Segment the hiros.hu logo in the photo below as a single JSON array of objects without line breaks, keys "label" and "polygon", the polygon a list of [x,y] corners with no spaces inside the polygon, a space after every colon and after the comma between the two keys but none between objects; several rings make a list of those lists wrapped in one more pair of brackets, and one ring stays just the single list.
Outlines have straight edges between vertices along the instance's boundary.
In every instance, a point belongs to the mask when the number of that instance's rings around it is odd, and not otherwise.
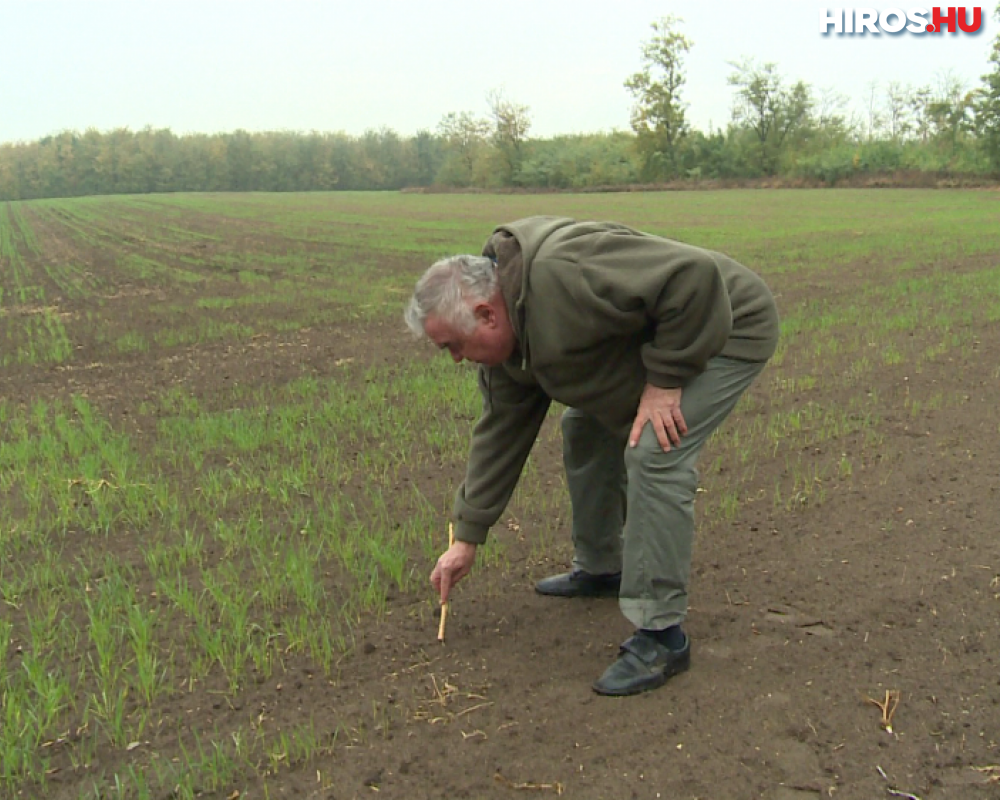
[{"label": "hiros.hu logo", "polygon": [[934,8],[886,9],[864,8],[820,9],[820,33],[848,34],[883,33],[896,34],[904,31],[916,34],[950,32],[977,33],[982,27],[982,8],[950,7],[932,7]]}]

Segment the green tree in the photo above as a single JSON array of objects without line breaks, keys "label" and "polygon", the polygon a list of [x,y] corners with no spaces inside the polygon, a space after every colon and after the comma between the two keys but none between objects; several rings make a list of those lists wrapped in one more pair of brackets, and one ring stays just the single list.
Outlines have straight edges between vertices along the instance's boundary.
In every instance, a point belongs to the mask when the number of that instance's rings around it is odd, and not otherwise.
[{"label": "green tree", "polygon": [[244,129],[238,129],[232,133],[225,136],[226,148],[226,163],[230,190],[239,191],[249,191],[253,189],[254,136]]},{"label": "green tree", "polygon": [[877,80],[872,80],[867,84],[868,95],[865,113],[866,119],[866,140],[870,142],[880,137],[880,134],[884,132],[886,127],[886,116],[878,100],[879,84]]},{"label": "green tree", "polygon": [[756,138],[760,171],[765,175],[776,175],[785,146],[791,135],[808,121],[813,102],[808,85],[800,81],[788,87],[773,62],[759,66],[750,58],[737,62],[729,62],[735,71],[728,79],[729,84],[737,88],[732,111],[734,122],[751,130]]},{"label": "green tree", "polygon": [[642,158],[644,175],[648,179],[676,176],[679,170],[678,145],[688,131],[684,105],[680,98],[685,79],[683,68],[684,55],[691,49],[692,42],[675,29],[682,20],[670,14],[652,23],[653,36],[642,45],[642,69],[628,78],[624,84],[636,101],[630,120],[631,126],[637,137],[637,146]]},{"label": "green tree", "polygon": [[[992,66],[991,71],[981,77],[985,85],[979,90],[975,103],[976,128],[982,146],[994,170],[1000,172],[1000,34],[998,34],[993,43],[989,62]],[[1000,3],[995,10],[995,17],[1000,23]]]},{"label": "green tree", "polygon": [[945,75],[940,80],[938,89],[925,106],[925,111],[939,149],[951,153],[956,149],[964,135],[970,133],[972,126],[973,94],[966,89],[961,80],[952,75]]},{"label": "green tree", "polygon": [[419,130],[413,140],[413,146],[415,162],[415,172],[414,176],[417,186],[429,186],[433,184],[443,159],[443,149],[441,139],[426,130]]},{"label": "green tree", "polygon": [[887,86],[885,95],[886,105],[886,121],[890,137],[894,140],[899,140],[905,137],[911,127],[910,114],[910,100],[911,90],[905,87],[897,81],[891,81]]},{"label": "green tree", "polygon": [[476,167],[485,147],[491,129],[488,121],[475,117],[469,112],[451,113],[442,118],[438,126],[438,131],[446,144],[446,157],[439,176],[442,182],[446,184],[464,186],[472,185],[476,175]]},{"label": "green tree", "polygon": [[527,106],[515,103],[507,98],[502,89],[494,89],[487,93],[487,98],[492,126],[492,141],[499,158],[499,184],[506,186],[516,185],[524,154],[524,146],[531,123]]}]

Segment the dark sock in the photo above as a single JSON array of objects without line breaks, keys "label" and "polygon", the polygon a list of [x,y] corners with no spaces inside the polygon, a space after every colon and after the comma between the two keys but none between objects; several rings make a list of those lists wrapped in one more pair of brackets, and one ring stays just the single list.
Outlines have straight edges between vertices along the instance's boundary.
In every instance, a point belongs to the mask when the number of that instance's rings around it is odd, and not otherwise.
[{"label": "dark sock", "polygon": [[676,625],[660,630],[642,629],[642,632],[654,639],[662,645],[672,650],[681,650],[684,646],[686,637],[682,630],[680,625]]}]

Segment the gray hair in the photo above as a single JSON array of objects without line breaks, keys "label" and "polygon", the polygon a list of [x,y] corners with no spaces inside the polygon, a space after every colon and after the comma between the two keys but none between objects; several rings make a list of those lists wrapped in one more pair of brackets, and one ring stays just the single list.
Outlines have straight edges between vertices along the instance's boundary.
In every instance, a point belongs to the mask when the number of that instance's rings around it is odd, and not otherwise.
[{"label": "gray hair", "polygon": [[494,262],[487,257],[468,255],[457,255],[436,261],[417,282],[413,294],[403,316],[407,325],[416,336],[425,336],[425,324],[430,315],[438,316],[457,329],[467,333],[475,328],[475,319],[468,301],[490,301],[499,286]]}]

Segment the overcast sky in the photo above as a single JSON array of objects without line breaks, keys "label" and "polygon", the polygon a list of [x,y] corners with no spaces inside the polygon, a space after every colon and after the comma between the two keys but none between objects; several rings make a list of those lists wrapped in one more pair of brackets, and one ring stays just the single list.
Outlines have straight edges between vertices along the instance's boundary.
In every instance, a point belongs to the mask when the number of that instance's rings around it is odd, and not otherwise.
[{"label": "overcast sky", "polygon": [[389,127],[405,135],[433,128],[451,110],[486,115],[486,92],[495,88],[530,108],[533,136],[628,129],[631,100],[622,82],[640,66],[640,48],[653,20],[670,13],[685,19],[681,29],[694,43],[686,62],[688,115],[695,127],[724,126],[731,116],[730,61],[747,57],[776,63],[782,76],[851,96],[858,111],[866,105],[870,82],[934,85],[948,72],[972,87],[979,85],[998,26],[993,14],[995,0],[983,7],[983,28],[979,34],[824,36],[818,31],[822,3],[811,0],[704,0],[692,2],[641,0],[399,0],[71,0],[0,0],[0,141],[29,140],[65,129],[169,127],[176,133],[246,130],[321,130],[359,134],[369,128]]}]

